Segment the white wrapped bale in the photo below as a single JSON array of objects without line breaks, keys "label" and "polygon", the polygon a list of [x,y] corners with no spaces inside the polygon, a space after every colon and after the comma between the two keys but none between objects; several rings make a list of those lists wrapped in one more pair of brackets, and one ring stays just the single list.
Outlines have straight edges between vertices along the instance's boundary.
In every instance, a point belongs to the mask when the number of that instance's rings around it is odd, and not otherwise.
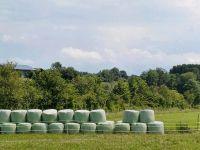
[{"label": "white wrapped bale", "polygon": [[107,122],[102,122],[98,123],[97,128],[96,126],[96,131],[99,133],[112,133],[114,128],[114,121],[105,121]]},{"label": "white wrapped bale", "polygon": [[116,125],[115,123],[114,132],[117,133],[126,133],[130,132],[130,124],[128,123],[117,123]]},{"label": "white wrapped bale", "polygon": [[125,110],[123,113],[123,123],[134,123],[138,122],[139,118],[139,111],[133,110]]},{"label": "white wrapped bale", "polygon": [[17,123],[26,122],[26,118],[27,110],[14,110],[12,111],[11,112],[11,122]]},{"label": "white wrapped bale", "polygon": [[10,122],[10,118],[11,110],[1,109],[0,110],[0,123],[3,123]]},{"label": "white wrapped bale", "polygon": [[105,122],[106,120],[106,114],[104,110],[102,109],[98,109],[96,110],[92,110],[90,113],[90,121],[94,123]]},{"label": "white wrapped bale", "polygon": [[47,128],[49,126],[45,123],[33,123],[31,129],[32,132],[35,133],[47,133]]},{"label": "white wrapped bale", "polygon": [[115,122],[117,123],[123,123],[123,121],[121,120],[117,121]]},{"label": "white wrapped bale", "polygon": [[64,109],[66,110],[62,110],[58,111],[58,121],[63,123],[67,123],[73,121],[73,119],[74,111],[70,109]]},{"label": "white wrapped bale", "polygon": [[1,132],[4,133],[8,134],[9,133],[15,133],[16,131],[16,124],[12,123],[3,123],[1,126]]},{"label": "white wrapped bale", "polygon": [[42,110],[38,109],[31,109],[27,111],[27,122],[33,123],[37,123],[41,121]]},{"label": "white wrapped bale", "polygon": [[95,133],[96,129],[96,124],[94,123],[82,123],[81,126],[81,132],[84,133]]},{"label": "white wrapped bale", "polygon": [[147,109],[145,110],[141,110],[140,113],[140,120],[139,121],[143,123],[147,123],[155,121],[155,117],[154,112],[155,111]]},{"label": "white wrapped bale", "polygon": [[76,112],[75,110],[74,117],[75,122],[80,123],[84,123],[89,121],[89,116],[90,112],[87,110],[77,110]]},{"label": "white wrapped bale", "polygon": [[29,133],[31,130],[31,123],[21,123],[17,124],[16,128],[16,132],[19,133]]},{"label": "white wrapped bale", "polygon": [[62,123],[52,123],[48,125],[48,132],[51,133],[63,133],[64,129],[64,124]]},{"label": "white wrapped bale", "polygon": [[164,134],[164,123],[160,121],[153,121],[155,122],[151,122],[147,124],[147,127],[148,133],[153,133]]},{"label": "white wrapped bale", "polygon": [[76,123],[66,123],[64,126],[64,128],[65,132],[71,134],[75,134],[80,132],[80,124]]},{"label": "white wrapped bale", "polygon": [[147,127],[146,123],[135,123],[131,124],[131,132],[136,133],[146,133],[147,131]]},{"label": "white wrapped bale", "polygon": [[53,109],[46,109],[48,110],[44,110],[42,113],[42,118],[43,122],[48,123],[57,122],[57,110]]}]

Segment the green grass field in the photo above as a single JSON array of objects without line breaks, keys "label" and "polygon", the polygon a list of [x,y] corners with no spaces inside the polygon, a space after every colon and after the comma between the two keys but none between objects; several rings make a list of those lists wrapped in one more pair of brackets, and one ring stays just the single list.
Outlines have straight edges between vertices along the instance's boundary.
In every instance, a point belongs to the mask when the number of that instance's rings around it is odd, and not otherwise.
[{"label": "green grass field", "polygon": [[[58,149],[63,150],[71,150],[75,149],[86,150],[100,150],[104,149],[111,150],[126,150],[130,149],[143,150],[163,150],[167,149],[186,150],[198,150],[200,146],[200,131],[189,133],[184,133],[171,132],[164,135],[160,135],[148,134],[144,135],[130,134],[132,133],[126,134],[80,134],[76,135],[58,134],[20,134],[8,135],[4,134],[0,135],[0,150],[9,149],[16,149],[22,150],[29,149],[34,150],[39,150],[43,149],[47,150],[54,150]],[[175,124],[181,122],[188,123],[190,128],[196,129],[197,125],[197,121],[198,113],[200,113],[200,110],[186,110],[182,111],[176,110],[169,111],[156,111],[156,120],[164,121],[166,125],[167,129],[176,129]],[[109,113],[107,116],[108,120],[121,120],[122,114],[121,112],[117,113]],[[170,127],[173,126],[173,128]]]}]

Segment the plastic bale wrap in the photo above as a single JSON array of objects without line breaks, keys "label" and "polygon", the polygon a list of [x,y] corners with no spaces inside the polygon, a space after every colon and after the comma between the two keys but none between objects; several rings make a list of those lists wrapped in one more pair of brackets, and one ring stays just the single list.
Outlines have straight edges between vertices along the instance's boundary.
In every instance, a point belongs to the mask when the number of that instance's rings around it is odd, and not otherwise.
[{"label": "plastic bale wrap", "polygon": [[114,128],[114,121],[105,121],[107,122],[102,122],[98,123],[97,128],[96,126],[96,131],[99,133],[112,133]]},{"label": "plastic bale wrap", "polygon": [[11,133],[15,133],[16,131],[16,124],[14,123],[3,123],[1,126],[1,133],[7,133],[5,134]]},{"label": "plastic bale wrap", "polygon": [[81,126],[81,132],[84,133],[95,133],[96,129],[96,124],[94,123],[82,123]]},{"label": "plastic bale wrap", "polygon": [[123,123],[123,121],[121,120],[117,121],[115,122],[117,123]]},{"label": "plastic bale wrap", "polygon": [[11,110],[1,109],[0,110],[0,123],[3,123],[10,122],[10,118]]},{"label": "plastic bale wrap", "polygon": [[19,123],[18,125],[17,123],[16,129],[16,133],[29,133],[31,130],[31,123]]},{"label": "plastic bale wrap", "polygon": [[26,122],[26,118],[27,110],[14,110],[12,111],[11,112],[11,122],[17,123]]},{"label": "plastic bale wrap", "polygon": [[31,129],[32,132],[35,133],[47,133],[47,128],[49,126],[45,123],[33,123]]},{"label": "plastic bale wrap", "polygon": [[80,132],[80,124],[76,123],[67,123],[64,125],[64,129],[66,133],[72,134],[76,134]]},{"label": "plastic bale wrap", "polygon": [[64,124],[62,123],[52,123],[48,125],[48,132],[51,133],[63,133],[64,129]]},{"label": "plastic bale wrap", "polygon": [[146,133],[147,131],[147,127],[146,123],[132,123],[131,126],[131,132],[136,133]]},{"label": "plastic bale wrap", "polygon": [[46,109],[48,110],[44,110],[42,113],[42,118],[43,122],[48,123],[57,122],[57,110],[53,109]]},{"label": "plastic bale wrap", "polygon": [[115,123],[114,132],[117,133],[126,133],[130,132],[130,124],[128,123],[117,123],[116,125]]},{"label": "plastic bale wrap", "polygon": [[98,109],[96,110],[92,110],[90,113],[90,121],[94,123],[105,122],[106,120],[106,114],[104,110],[102,109]]},{"label": "plastic bale wrap", "polygon": [[139,111],[133,110],[125,110],[123,113],[123,123],[134,123],[138,122],[139,118]]},{"label": "plastic bale wrap", "polygon": [[160,134],[164,134],[164,123],[160,121],[153,121],[155,122],[151,122],[147,124],[147,129],[148,133],[155,133]]},{"label": "plastic bale wrap", "polygon": [[42,110],[38,109],[31,109],[27,111],[27,122],[33,123],[37,123],[41,121]]},{"label": "plastic bale wrap", "polygon": [[89,116],[90,112],[87,110],[77,110],[76,112],[75,110],[74,117],[75,122],[80,123],[84,123],[89,121]]},{"label": "plastic bale wrap", "polygon": [[140,120],[139,121],[143,123],[147,123],[155,121],[155,117],[154,112],[155,111],[147,109],[145,110],[141,110],[140,113],[140,118],[139,116]]},{"label": "plastic bale wrap", "polygon": [[70,109],[64,109],[66,110],[62,110],[58,111],[58,121],[63,123],[67,123],[73,121],[73,119],[74,111]]}]

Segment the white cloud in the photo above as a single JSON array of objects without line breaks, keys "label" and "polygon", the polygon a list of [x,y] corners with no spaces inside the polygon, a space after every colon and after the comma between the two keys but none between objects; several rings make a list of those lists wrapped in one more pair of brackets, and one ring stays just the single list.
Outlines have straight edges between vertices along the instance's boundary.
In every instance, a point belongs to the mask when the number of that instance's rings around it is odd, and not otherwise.
[{"label": "white cloud", "polygon": [[6,43],[12,41],[13,40],[12,36],[8,34],[4,34],[1,38],[1,41]]}]

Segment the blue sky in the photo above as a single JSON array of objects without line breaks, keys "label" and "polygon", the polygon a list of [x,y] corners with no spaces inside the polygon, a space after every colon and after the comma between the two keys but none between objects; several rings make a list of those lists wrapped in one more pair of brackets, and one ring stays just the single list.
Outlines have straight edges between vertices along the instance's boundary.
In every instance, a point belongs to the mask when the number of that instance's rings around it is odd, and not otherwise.
[{"label": "blue sky", "polygon": [[52,62],[59,61],[65,66],[72,66],[81,71],[96,72],[102,69],[116,67],[126,71],[130,74],[138,74],[151,68],[161,67],[169,70],[173,65],[182,64],[193,64],[200,63],[200,0],[104,0],[12,0],[0,0],[0,62],[13,61],[21,64],[25,64],[37,67],[49,68]]}]

